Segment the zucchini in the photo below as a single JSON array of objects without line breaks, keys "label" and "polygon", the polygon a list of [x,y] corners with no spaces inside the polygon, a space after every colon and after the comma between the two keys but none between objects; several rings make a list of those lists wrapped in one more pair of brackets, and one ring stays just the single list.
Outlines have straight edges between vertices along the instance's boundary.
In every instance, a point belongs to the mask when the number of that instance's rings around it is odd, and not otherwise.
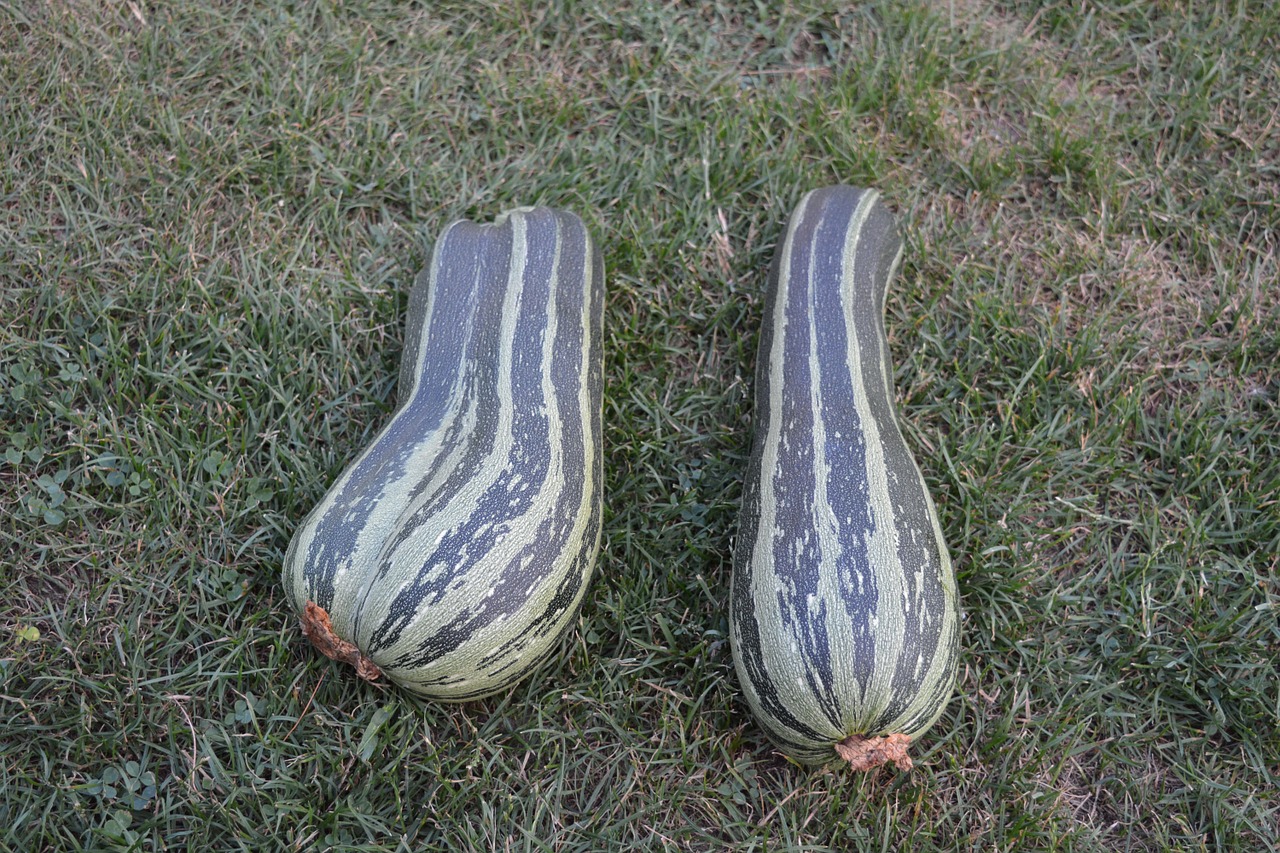
[{"label": "zucchini", "polygon": [[954,574],[934,503],[897,423],[884,318],[885,293],[903,254],[893,217],[874,190],[834,185],[807,193],[793,213],[771,269],[758,352],[753,449],[745,479],[731,584],[730,637],[736,669],[748,703],[763,729],[784,754],[803,764],[822,764],[840,757],[862,770],[891,760],[903,770],[912,766],[906,747],[937,720],[955,687],[959,612]]},{"label": "zucchini", "polygon": [[302,522],[289,545],[283,568],[286,595],[302,619],[304,632],[325,655],[352,663],[367,680],[383,675],[416,695],[447,702],[486,697],[514,685],[553,652],[577,615],[599,551],[602,505],[602,327],[603,271],[601,253],[578,217],[551,208],[519,208],[486,225],[462,221],[446,226],[410,295],[396,409],[389,421]]}]

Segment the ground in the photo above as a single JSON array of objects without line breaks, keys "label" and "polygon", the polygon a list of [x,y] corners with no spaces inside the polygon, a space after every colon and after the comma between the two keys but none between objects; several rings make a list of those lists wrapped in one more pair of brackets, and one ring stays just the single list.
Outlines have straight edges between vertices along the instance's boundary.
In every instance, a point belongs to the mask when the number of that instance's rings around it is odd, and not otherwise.
[{"label": "ground", "polygon": [[[140,849],[471,850],[1275,850],[1280,848],[1280,411],[1280,113],[1280,11],[1265,3],[698,3],[141,2],[0,3],[0,591],[0,850]],[[603,244],[607,269],[604,547],[580,623],[561,655],[509,695],[460,707],[425,704],[368,684],[308,648],[279,588],[279,566],[294,527],[391,412],[407,290],[445,222],[540,202],[577,211]],[[740,486],[752,420],[752,381],[764,275],[788,213],[806,190],[836,181],[877,186],[900,219],[907,251],[886,308],[902,424],[938,503],[959,576],[965,631],[957,694],[904,773],[803,770],[778,757],[749,716],[730,661],[725,608]]]}]

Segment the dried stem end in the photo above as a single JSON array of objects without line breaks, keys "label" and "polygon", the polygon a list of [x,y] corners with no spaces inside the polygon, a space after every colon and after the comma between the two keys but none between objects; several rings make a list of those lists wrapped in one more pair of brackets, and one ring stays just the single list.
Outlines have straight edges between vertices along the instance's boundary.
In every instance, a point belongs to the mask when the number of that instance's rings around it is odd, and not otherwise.
[{"label": "dried stem end", "polygon": [[382,674],[381,670],[352,643],[339,637],[334,631],[327,611],[316,603],[307,601],[301,620],[301,625],[304,636],[323,654],[332,659],[352,665],[360,678],[372,682],[376,681]]},{"label": "dried stem end", "polygon": [[854,771],[867,771],[889,762],[894,763],[899,770],[906,771],[913,767],[913,763],[907,751],[911,741],[909,737],[900,733],[894,733],[884,736],[865,737],[853,734],[835,745],[835,750],[840,757],[848,762]]}]

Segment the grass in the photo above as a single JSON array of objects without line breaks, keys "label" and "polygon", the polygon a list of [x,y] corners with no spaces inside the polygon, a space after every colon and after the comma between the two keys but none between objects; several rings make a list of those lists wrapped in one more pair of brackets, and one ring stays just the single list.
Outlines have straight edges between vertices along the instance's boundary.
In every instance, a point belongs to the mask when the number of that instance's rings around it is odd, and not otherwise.
[{"label": "grass", "polygon": [[[1280,12],[1265,3],[914,3],[850,8],[844,3],[274,3],[0,3],[0,671],[0,850],[918,850],[1280,850],[1280,297],[1280,165],[1274,93],[1280,89]],[[294,526],[390,413],[407,287],[444,222],[535,202],[565,206],[585,217],[607,250],[606,525],[598,575],[566,653],[505,697],[453,708],[362,684],[306,647],[279,588],[279,566]],[[751,424],[751,380],[763,274],[788,212],[806,189],[836,181],[878,185],[902,219],[908,251],[887,310],[904,426],[939,503],[958,568],[965,618],[959,690],[906,775],[807,771],[781,760],[748,716],[729,657],[725,607],[740,480]]]}]

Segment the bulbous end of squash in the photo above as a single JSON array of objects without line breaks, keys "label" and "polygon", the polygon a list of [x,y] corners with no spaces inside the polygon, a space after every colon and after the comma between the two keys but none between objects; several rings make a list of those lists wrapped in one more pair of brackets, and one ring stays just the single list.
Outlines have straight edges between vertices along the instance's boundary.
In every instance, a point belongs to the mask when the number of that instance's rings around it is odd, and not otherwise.
[{"label": "bulbous end of squash", "polygon": [[301,625],[304,636],[324,655],[334,660],[352,665],[361,679],[371,682],[377,681],[382,675],[381,669],[352,643],[339,637],[334,631],[328,613],[324,608],[312,601],[307,601],[301,620]]},{"label": "bulbous end of squash", "polygon": [[835,744],[835,752],[856,771],[868,771],[891,761],[899,770],[906,771],[912,769],[914,763],[906,751],[912,740],[906,735],[899,733],[894,733],[884,736],[865,737],[860,735],[852,735]]}]

